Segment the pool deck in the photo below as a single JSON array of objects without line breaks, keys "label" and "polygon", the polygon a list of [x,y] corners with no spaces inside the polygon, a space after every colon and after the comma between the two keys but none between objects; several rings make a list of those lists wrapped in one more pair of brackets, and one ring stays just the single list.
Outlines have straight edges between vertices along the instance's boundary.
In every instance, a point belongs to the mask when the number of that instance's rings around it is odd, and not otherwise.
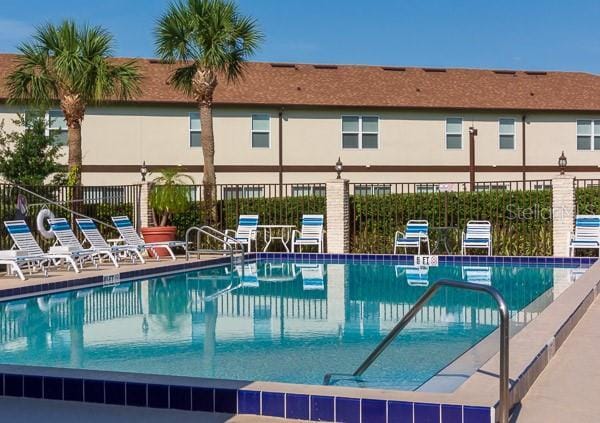
[{"label": "pool deck", "polygon": [[[136,271],[150,269],[154,269],[159,272],[161,268],[172,266],[178,264],[186,263],[185,256],[178,256],[175,261],[165,258],[158,261],[154,259],[147,259],[145,264],[138,263],[134,264],[129,261],[125,262],[120,262],[120,267],[116,268],[107,262],[100,265],[97,269],[88,264],[84,268],[80,273],[76,273],[63,267],[50,269],[46,278],[43,273],[38,272],[31,274],[25,273],[26,280],[22,281],[17,277],[0,273],[0,290],[10,289],[51,284],[60,282],[99,276],[111,275],[123,272]],[[203,255],[200,262],[221,257],[216,255]],[[197,262],[197,258],[190,258],[189,262]]]},{"label": "pool deck", "polygon": [[514,422],[522,423],[535,422],[596,422],[600,420],[600,403],[597,396],[600,391],[600,367],[598,363],[600,356],[600,296],[595,301],[586,313],[535,383],[522,401],[520,409],[515,410]]}]

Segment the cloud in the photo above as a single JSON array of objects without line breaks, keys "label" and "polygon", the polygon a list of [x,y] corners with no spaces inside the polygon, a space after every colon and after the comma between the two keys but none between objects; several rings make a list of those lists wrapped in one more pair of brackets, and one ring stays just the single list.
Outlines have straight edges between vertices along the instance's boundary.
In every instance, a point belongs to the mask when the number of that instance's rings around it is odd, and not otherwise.
[{"label": "cloud", "polygon": [[12,19],[0,18],[0,45],[4,46],[3,50],[11,47],[12,50],[19,43],[31,35],[34,29],[33,26],[24,22]]}]

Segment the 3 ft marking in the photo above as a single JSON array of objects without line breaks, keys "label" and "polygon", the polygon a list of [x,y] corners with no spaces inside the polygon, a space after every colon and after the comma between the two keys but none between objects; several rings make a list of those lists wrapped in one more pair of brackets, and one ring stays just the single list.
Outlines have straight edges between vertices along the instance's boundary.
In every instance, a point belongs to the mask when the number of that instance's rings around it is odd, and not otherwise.
[{"label": "3 ft marking", "polygon": [[415,255],[414,258],[414,266],[425,266],[438,267],[439,263],[438,256],[436,255]]},{"label": "3 ft marking", "polygon": [[116,273],[118,274],[108,275],[104,275],[103,278],[103,286],[112,286],[119,285],[120,283],[120,273]]}]

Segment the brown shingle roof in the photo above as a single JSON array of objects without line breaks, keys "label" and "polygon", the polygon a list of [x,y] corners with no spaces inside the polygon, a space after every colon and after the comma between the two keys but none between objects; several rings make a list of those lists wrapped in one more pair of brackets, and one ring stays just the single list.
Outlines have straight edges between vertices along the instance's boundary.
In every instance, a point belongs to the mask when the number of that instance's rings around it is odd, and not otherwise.
[{"label": "brown shingle roof", "polygon": [[[245,78],[234,85],[221,80],[215,95],[215,104],[245,105],[405,108],[534,110],[577,111],[600,111],[600,76],[576,72],[522,72],[464,69],[436,69],[338,65],[330,66],[302,64],[293,65],[262,63],[249,63]],[[140,59],[139,64],[144,75],[143,94],[135,101],[146,103],[192,103],[191,99],[169,86],[166,82],[173,67],[154,60]],[[0,55],[0,82],[4,79],[14,65],[15,55]],[[8,96],[3,83],[0,87],[0,100]]]}]

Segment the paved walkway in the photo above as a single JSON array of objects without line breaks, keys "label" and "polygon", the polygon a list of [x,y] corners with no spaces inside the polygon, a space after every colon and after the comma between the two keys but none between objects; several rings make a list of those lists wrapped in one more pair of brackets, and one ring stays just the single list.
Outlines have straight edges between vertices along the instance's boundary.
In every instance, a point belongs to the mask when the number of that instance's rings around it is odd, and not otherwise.
[{"label": "paved walkway", "polygon": [[600,422],[600,297],[598,297],[542,373],[522,402],[521,409],[516,412],[513,421],[519,423],[538,422],[550,423],[570,422],[575,423]]}]

